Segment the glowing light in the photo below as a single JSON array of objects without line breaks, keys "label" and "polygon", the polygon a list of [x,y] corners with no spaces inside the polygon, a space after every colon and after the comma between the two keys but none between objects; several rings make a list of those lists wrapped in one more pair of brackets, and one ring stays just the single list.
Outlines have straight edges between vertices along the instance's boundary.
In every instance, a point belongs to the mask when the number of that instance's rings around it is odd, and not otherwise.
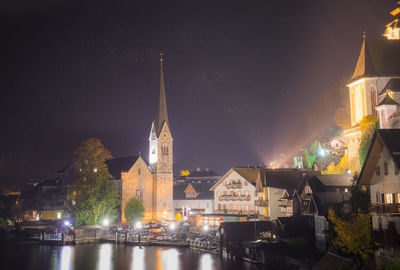
[{"label": "glowing light", "polygon": [[61,212],[57,212],[57,219],[61,219]]},{"label": "glowing light", "polygon": [[72,248],[69,246],[64,246],[63,248],[62,246],[61,257],[61,270],[67,270],[72,269],[71,265],[72,257]]},{"label": "glowing light", "polygon": [[170,223],[169,227],[171,230],[175,230],[176,226],[175,223]]},{"label": "glowing light", "polygon": [[70,226],[70,222],[67,220],[65,220],[64,223],[65,226]]},{"label": "glowing light", "polygon": [[325,150],[324,149],[320,149],[319,153],[321,156],[325,156]]},{"label": "glowing light", "polygon": [[96,167],[93,169],[94,173],[97,173],[98,171],[98,169]]},{"label": "glowing light", "polygon": [[110,223],[109,219],[105,218],[105,220],[104,218],[102,223],[104,226],[108,226]]},{"label": "glowing light", "polygon": [[135,228],[138,229],[142,229],[143,227],[143,226],[141,222],[138,222],[135,224]]},{"label": "glowing light", "polygon": [[347,174],[351,174],[351,170],[349,169],[347,169],[346,172]]},{"label": "glowing light", "polygon": [[206,232],[209,230],[209,226],[208,225],[204,225],[203,230],[204,228],[205,233]]},{"label": "glowing light", "polygon": [[112,255],[112,244],[102,244],[99,251],[99,259],[97,267],[98,270],[107,270],[112,269],[112,263],[111,265]]},{"label": "glowing light", "polygon": [[167,215],[167,211],[164,211],[163,214],[164,216]]}]

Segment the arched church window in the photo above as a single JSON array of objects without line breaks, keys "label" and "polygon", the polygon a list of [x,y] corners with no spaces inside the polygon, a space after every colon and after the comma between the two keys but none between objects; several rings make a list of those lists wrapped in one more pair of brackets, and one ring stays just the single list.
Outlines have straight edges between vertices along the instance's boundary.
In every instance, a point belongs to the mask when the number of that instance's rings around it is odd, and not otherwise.
[{"label": "arched church window", "polygon": [[378,116],[377,113],[376,109],[375,109],[377,105],[377,95],[376,90],[374,86],[373,85],[370,89],[371,106],[371,110],[372,114],[376,115],[377,116]]},{"label": "arched church window", "polygon": [[140,201],[142,201],[143,200],[142,191],[139,187],[136,191],[136,198]]}]

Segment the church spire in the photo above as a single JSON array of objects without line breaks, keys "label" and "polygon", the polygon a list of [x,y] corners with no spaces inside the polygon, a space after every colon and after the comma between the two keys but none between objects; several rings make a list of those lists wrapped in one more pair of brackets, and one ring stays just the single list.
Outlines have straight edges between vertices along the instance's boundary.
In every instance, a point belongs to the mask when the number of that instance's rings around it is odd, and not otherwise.
[{"label": "church spire", "polygon": [[157,136],[158,136],[161,131],[162,128],[165,121],[166,122],[168,126],[169,125],[167,109],[165,87],[163,69],[163,54],[161,51],[159,55],[160,57],[160,85],[159,100],[158,109],[155,121],[155,125]]}]

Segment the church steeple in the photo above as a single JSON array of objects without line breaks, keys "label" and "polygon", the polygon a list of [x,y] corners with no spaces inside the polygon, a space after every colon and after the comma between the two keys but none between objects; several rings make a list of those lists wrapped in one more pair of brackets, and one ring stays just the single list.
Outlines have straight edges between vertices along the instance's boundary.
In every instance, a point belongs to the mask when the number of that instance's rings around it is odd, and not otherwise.
[{"label": "church steeple", "polygon": [[166,100],[166,95],[164,78],[163,69],[163,53],[160,53],[160,81],[159,100],[158,109],[155,121],[155,127],[157,135],[158,137],[160,133],[164,123],[166,122],[169,127],[168,114]]}]

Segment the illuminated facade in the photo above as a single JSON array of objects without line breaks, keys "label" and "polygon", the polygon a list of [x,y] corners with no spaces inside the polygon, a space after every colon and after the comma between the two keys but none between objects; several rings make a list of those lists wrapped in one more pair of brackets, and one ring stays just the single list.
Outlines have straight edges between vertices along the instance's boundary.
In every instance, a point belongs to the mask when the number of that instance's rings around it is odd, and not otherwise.
[{"label": "illuminated facade", "polygon": [[163,68],[163,61],[162,54],[160,54],[160,89],[158,107],[156,118],[152,123],[149,139],[149,164],[147,164],[140,156],[128,171],[121,173],[122,190],[121,191],[122,202],[121,206],[122,212],[122,223],[126,223],[126,219],[124,213],[124,209],[127,202],[134,197],[142,201],[145,209],[144,221],[165,220],[173,220],[173,140],[170,129],[168,118]]},{"label": "illuminated facade", "polygon": [[359,126],[360,121],[367,115],[375,115],[379,118],[380,128],[388,128],[393,127],[394,118],[397,114],[397,108],[400,96],[399,97],[400,87],[399,83],[400,73],[400,40],[368,40],[364,39],[356,66],[351,80],[348,85],[349,91],[351,115],[351,123],[352,127],[348,130],[344,130],[343,135],[348,147],[349,160],[354,168],[358,171],[360,170],[359,157],[359,148],[361,137],[361,130]]},{"label": "illuminated facade", "polygon": [[[382,35],[384,36],[389,40],[394,40],[392,39],[399,40],[400,38],[400,32],[399,34],[400,28],[399,20],[400,14],[400,9],[398,6],[397,8],[393,10],[390,14],[394,17],[394,20],[388,24],[386,26],[386,30],[384,34]],[[398,5],[400,2],[399,0]]]}]

